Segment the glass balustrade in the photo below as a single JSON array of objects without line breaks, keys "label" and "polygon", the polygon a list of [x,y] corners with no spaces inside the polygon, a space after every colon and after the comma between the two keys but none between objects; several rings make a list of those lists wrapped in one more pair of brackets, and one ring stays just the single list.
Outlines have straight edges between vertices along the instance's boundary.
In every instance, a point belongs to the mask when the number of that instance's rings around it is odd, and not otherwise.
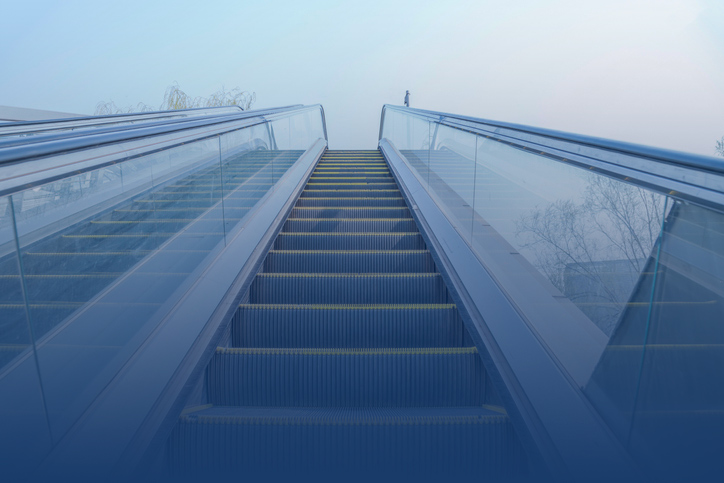
[{"label": "glass balustrade", "polygon": [[[641,465],[665,474],[682,476],[682,461],[697,463],[703,475],[718,458],[724,426],[724,252],[724,208],[649,187],[635,179],[601,174],[600,170],[556,159],[554,145],[536,150],[533,141],[544,147],[542,135],[528,143],[511,141],[492,127],[470,121],[449,120],[414,110],[385,107],[381,136],[394,146],[456,230],[482,262],[621,441]],[[695,475],[699,469],[687,467],[685,474]],[[625,167],[626,156],[616,162]]]},{"label": "glass balustrade", "polygon": [[0,167],[0,226],[0,392],[0,413],[4,422],[1,451],[26,454],[37,459],[61,438],[163,320],[263,201],[273,194],[276,184],[308,148],[325,137],[321,106],[292,109],[262,118],[240,120],[205,128],[116,143]]}]

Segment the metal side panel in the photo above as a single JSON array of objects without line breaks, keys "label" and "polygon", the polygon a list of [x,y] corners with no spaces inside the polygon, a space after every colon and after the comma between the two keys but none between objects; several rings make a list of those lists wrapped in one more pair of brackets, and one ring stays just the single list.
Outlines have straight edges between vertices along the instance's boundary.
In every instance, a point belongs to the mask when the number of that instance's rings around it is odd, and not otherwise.
[{"label": "metal side panel", "polygon": [[[110,472],[124,478],[131,476],[156,440],[166,438],[159,434],[171,429],[182,408],[179,402],[190,388],[188,381],[206,366],[213,354],[216,340],[224,331],[223,323],[230,321],[239,303],[239,299],[250,282],[326,147],[326,141],[320,138],[296,163],[275,186],[274,191],[250,218],[248,222],[231,240],[155,330],[56,447],[44,463],[41,475],[69,475],[82,478],[108,477]],[[76,474],[80,468],[84,474]]]},{"label": "metal side panel", "polygon": [[520,438],[530,451],[536,453],[555,481],[625,481],[638,480],[638,473],[625,451],[588,402],[573,380],[558,364],[464,240],[454,228],[406,164],[403,157],[387,139],[381,139],[380,147],[396,178],[433,256],[451,291],[491,377],[497,384]]}]

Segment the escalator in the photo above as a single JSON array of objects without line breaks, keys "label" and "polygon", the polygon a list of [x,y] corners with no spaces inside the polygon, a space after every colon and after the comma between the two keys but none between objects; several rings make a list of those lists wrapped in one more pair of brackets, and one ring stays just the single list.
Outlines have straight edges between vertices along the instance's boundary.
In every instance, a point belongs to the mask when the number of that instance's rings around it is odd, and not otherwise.
[{"label": "escalator", "polygon": [[[119,305],[119,311],[131,305],[156,310],[165,296],[157,294],[175,288],[213,248],[215,243],[255,205],[277,178],[297,160],[301,151],[247,151],[227,159],[222,168],[217,164],[170,180],[154,189],[147,190],[119,204],[26,246],[21,251],[24,286],[19,283],[20,275],[12,273],[18,263],[14,253],[0,258],[0,273],[7,274],[0,277],[0,368],[28,347],[27,330],[23,322],[27,314],[32,324],[34,338],[40,339],[131,270],[146,280],[145,292],[128,302]],[[166,257],[141,266],[137,264],[163,246]],[[6,206],[18,212],[33,212],[33,206]],[[124,322],[125,331],[133,323]],[[188,257],[183,264],[178,262],[184,256]],[[182,232],[193,236],[178,237]]]},{"label": "escalator", "polygon": [[168,441],[165,459],[176,475],[229,474],[268,478],[394,478],[401,475],[426,479],[476,477],[506,478],[523,476],[526,466],[523,450],[442,277],[386,163],[378,151],[327,151],[316,167],[240,305],[224,342],[218,347],[207,368],[202,392],[187,404]]}]

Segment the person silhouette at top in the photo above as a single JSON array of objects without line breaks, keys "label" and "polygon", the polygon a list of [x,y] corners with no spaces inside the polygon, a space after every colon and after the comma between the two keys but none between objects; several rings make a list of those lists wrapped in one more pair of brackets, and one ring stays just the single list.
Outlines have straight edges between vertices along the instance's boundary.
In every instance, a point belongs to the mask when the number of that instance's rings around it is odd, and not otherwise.
[{"label": "person silhouette at top", "polygon": [[404,103],[405,107],[409,107],[410,95],[409,90],[407,90],[406,93],[404,100]]}]

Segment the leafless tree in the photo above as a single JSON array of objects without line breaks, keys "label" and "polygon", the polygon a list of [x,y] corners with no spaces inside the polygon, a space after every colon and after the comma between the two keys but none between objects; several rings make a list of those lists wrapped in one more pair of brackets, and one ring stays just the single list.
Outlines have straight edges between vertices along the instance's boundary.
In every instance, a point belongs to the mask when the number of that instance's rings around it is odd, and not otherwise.
[{"label": "leafless tree", "polygon": [[[157,111],[212,107],[217,107],[237,105],[246,111],[256,102],[256,94],[243,91],[238,87],[227,91],[224,87],[207,97],[193,97],[185,93],[178,84],[174,83],[166,89],[163,100]],[[112,101],[108,102],[100,101],[96,107],[95,115],[105,115],[154,111],[155,109],[141,102],[135,106],[119,107]]]},{"label": "leafless tree", "polygon": [[[578,299],[600,304],[595,308],[588,311],[589,317],[595,310],[601,320],[594,321],[606,331],[614,324],[634,282],[649,257],[659,235],[664,207],[664,196],[603,176],[592,176],[587,185],[582,201],[558,200],[544,207],[533,210],[517,221],[517,235],[522,242],[522,247],[533,253],[538,267],[561,292],[567,295],[574,293]],[[572,279],[577,281],[577,287],[566,286]]]}]

